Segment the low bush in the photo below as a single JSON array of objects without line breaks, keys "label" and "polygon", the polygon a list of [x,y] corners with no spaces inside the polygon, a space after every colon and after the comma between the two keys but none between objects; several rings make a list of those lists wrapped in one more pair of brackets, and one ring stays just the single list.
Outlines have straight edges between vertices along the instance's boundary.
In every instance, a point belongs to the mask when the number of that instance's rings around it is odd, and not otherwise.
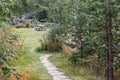
[{"label": "low bush", "polygon": [[66,34],[65,36],[66,33],[67,35],[66,29],[62,27],[55,27],[51,29],[48,35],[48,39],[52,39],[50,40],[54,39],[53,40],[55,39],[63,42],[65,39]]},{"label": "low bush", "polygon": [[74,65],[78,65],[79,63],[80,56],[79,51],[78,51],[71,53],[68,58],[68,62],[69,61]]},{"label": "low bush", "polygon": [[59,41],[55,40],[50,40],[46,38],[42,38],[44,39],[39,41],[41,46],[36,49],[37,52],[44,51],[51,51],[52,52],[57,51],[61,51],[62,49],[62,45]]},{"label": "low bush", "polygon": [[[69,75],[71,79],[74,80],[105,80],[103,79],[104,73],[102,77],[102,75],[98,76],[95,76],[97,75],[93,73],[91,69],[90,71],[90,68],[87,68],[82,65],[78,64],[78,65],[71,64],[69,60],[68,62],[68,57],[64,57],[62,54],[61,56],[62,52],[61,54],[57,54],[53,56],[52,56],[48,59],[53,62],[51,63],[55,63],[53,64],[58,67],[59,69],[60,67],[60,70],[65,72],[66,75],[67,73],[68,77]],[[80,55],[79,54],[79,53],[76,52],[76,54]],[[78,61],[83,62],[81,60]]]},{"label": "low bush", "polygon": [[31,24],[31,28],[34,28],[35,26],[35,24]]},{"label": "low bush", "polygon": [[9,62],[15,59],[16,57],[17,52],[18,54],[18,49],[20,46],[19,42],[20,38],[19,40],[19,35],[14,33],[14,35],[11,31],[11,28],[2,28],[0,31],[0,68],[2,71],[3,75],[3,79],[1,80],[5,80],[9,78],[11,73],[12,69],[10,66]]},{"label": "low bush", "polygon": [[34,24],[32,24],[29,22],[24,23],[26,24],[20,23],[14,26],[17,28],[34,28]]},{"label": "low bush", "polygon": [[0,28],[5,27],[10,27],[10,26],[7,22],[1,21],[0,22]]},{"label": "low bush", "polygon": [[[53,51],[51,52],[56,51],[61,51],[62,49],[62,40],[61,41],[60,38],[63,39],[61,38],[61,34],[64,33],[62,31],[64,30],[63,27],[54,27],[56,28],[52,28],[49,33],[47,37],[45,38],[42,39],[44,40],[40,40],[40,45],[42,45],[35,50],[38,51],[44,51],[42,50],[47,51]],[[59,37],[58,38],[58,36],[59,36]]]},{"label": "low bush", "polygon": [[20,23],[14,26],[17,28],[24,28],[24,24]]},{"label": "low bush", "polygon": [[25,28],[31,28],[31,24],[28,22],[25,24]]},{"label": "low bush", "polygon": [[105,69],[104,67],[104,63],[101,59],[101,61],[98,61],[98,58],[95,56],[91,56],[83,58],[81,58],[81,56],[80,51],[75,51],[77,52],[73,52],[73,53],[69,55],[68,59],[69,63],[69,65],[78,66],[82,66],[86,68],[86,69],[90,69],[88,70],[90,71],[96,75],[97,76],[99,76],[101,74],[105,74],[103,73]]},{"label": "low bush", "polygon": [[51,28],[51,30],[50,30],[48,35],[45,39],[44,37],[42,41],[41,39],[40,42],[41,46],[36,49],[36,51],[41,51],[45,50],[50,51],[62,51],[63,47],[62,43],[65,39],[63,38],[65,38],[65,34],[67,34],[66,29],[65,29],[62,27],[53,27],[55,28]]},{"label": "low bush", "polygon": [[40,80],[40,76],[36,75],[33,74],[35,73],[28,71],[25,72],[21,71],[16,71],[11,75],[10,80]]},{"label": "low bush", "polygon": [[53,28],[52,23],[45,23],[44,25],[48,28]]}]

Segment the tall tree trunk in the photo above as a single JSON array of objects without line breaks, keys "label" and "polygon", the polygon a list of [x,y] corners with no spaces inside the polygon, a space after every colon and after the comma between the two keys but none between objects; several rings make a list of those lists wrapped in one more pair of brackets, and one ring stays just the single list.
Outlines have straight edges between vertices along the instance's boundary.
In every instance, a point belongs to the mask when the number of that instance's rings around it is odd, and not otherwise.
[{"label": "tall tree trunk", "polygon": [[79,38],[80,38],[80,47],[81,57],[82,59],[84,57],[83,53],[84,55],[83,50],[83,45],[82,36],[83,38],[82,33],[82,26],[81,26]]},{"label": "tall tree trunk", "polygon": [[76,36],[78,41],[77,42],[77,47],[79,48],[80,52],[80,57],[83,58],[84,57],[83,52],[83,48],[82,35],[82,28],[80,27],[76,27],[77,32],[77,36]]},{"label": "tall tree trunk", "polygon": [[112,46],[112,39],[113,41],[112,36],[112,14],[111,10],[112,12],[111,3],[113,1],[109,0],[108,0],[109,2],[109,6],[107,14],[107,19],[106,32],[107,36],[106,37],[106,45],[107,49],[106,56],[106,80],[114,80],[113,68],[112,63],[113,65],[113,59]]}]

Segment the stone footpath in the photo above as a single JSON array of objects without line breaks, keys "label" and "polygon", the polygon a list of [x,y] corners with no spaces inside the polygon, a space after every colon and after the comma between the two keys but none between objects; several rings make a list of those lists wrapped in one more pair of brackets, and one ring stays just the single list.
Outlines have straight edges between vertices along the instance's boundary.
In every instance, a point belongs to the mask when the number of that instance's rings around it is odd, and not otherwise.
[{"label": "stone footpath", "polygon": [[70,78],[64,75],[64,73],[59,71],[58,68],[55,67],[48,59],[48,57],[53,56],[50,54],[46,54],[40,57],[41,62],[51,76],[52,76],[53,80],[72,80]]}]

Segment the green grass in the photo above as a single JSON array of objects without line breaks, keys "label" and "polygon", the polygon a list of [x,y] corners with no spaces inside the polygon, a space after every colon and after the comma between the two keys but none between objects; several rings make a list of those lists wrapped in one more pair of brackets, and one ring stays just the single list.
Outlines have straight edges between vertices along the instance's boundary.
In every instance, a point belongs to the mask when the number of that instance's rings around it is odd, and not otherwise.
[{"label": "green grass", "polygon": [[65,74],[69,76],[72,80],[105,80],[100,78],[101,77],[97,77],[90,71],[91,70],[84,67],[81,66],[81,67],[74,66],[69,64],[68,59],[68,58],[61,54],[55,54],[48,59],[52,62],[53,62],[53,64],[57,66],[60,70],[60,71],[65,72]]},{"label": "green grass", "polygon": [[[18,55],[18,59],[15,60],[11,62],[12,66],[16,68],[16,70],[21,71],[32,72],[32,79],[30,80],[39,80],[35,78],[39,77],[40,79],[41,80],[52,80],[51,76],[50,76],[40,62],[39,58],[42,54],[42,52],[40,53],[38,53],[34,50],[41,45],[40,44],[39,42],[38,44],[39,39],[41,39],[47,34],[49,30],[47,31],[36,31],[32,28],[26,29],[28,28],[21,28],[17,30],[21,35],[21,37],[24,41],[24,49],[23,53],[22,53]],[[49,58],[51,62],[52,61],[60,70],[60,71],[65,72],[65,74],[71,78],[73,80],[104,80],[100,78],[97,79],[93,74],[90,73],[92,72],[88,71],[90,70],[83,67],[77,67],[70,65],[68,65],[69,63],[67,59],[68,58],[60,54],[55,54]]]},{"label": "green grass", "polygon": [[[24,53],[22,53],[18,55],[18,59],[15,60],[11,62],[12,66],[15,67],[19,72],[19,70],[23,71],[27,71],[32,72],[32,76],[35,77],[39,77],[40,79],[41,80],[52,80],[51,78],[45,69],[40,62],[40,59],[39,58],[42,54],[35,52],[35,50],[40,44],[38,42],[39,39],[42,39],[43,36],[47,34],[46,33],[49,31],[42,31],[40,32],[36,31],[32,28],[26,29],[28,28],[21,28],[17,30],[20,34],[22,39],[24,40]],[[35,80],[34,78],[33,80]]]}]

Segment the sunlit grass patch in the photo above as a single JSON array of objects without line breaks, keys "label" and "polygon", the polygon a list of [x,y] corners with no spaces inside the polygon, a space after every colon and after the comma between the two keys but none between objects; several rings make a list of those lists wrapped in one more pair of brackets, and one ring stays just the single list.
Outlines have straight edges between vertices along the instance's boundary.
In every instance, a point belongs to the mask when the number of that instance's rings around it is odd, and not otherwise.
[{"label": "sunlit grass patch", "polygon": [[25,76],[29,76],[28,79],[22,79],[25,80],[52,80],[50,76],[49,76],[47,72],[40,62],[39,57],[43,54],[39,53],[38,55],[36,51],[35,53],[35,47],[36,49],[39,45],[38,43],[39,39],[41,39],[44,34],[45,36],[47,31],[38,32],[33,29],[35,28],[28,28],[30,29],[25,28],[21,28],[16,30],[20,33],[21,39],[23,39],[24,43],[22,44],[24,44],[23,53],[21,53],[17,55],[17,59],[16,59],[10,63],[13,68],[14,68],[14,72],[16,72],[20,74],[21,72],[22,76],[19,78],[25,78]]}]

